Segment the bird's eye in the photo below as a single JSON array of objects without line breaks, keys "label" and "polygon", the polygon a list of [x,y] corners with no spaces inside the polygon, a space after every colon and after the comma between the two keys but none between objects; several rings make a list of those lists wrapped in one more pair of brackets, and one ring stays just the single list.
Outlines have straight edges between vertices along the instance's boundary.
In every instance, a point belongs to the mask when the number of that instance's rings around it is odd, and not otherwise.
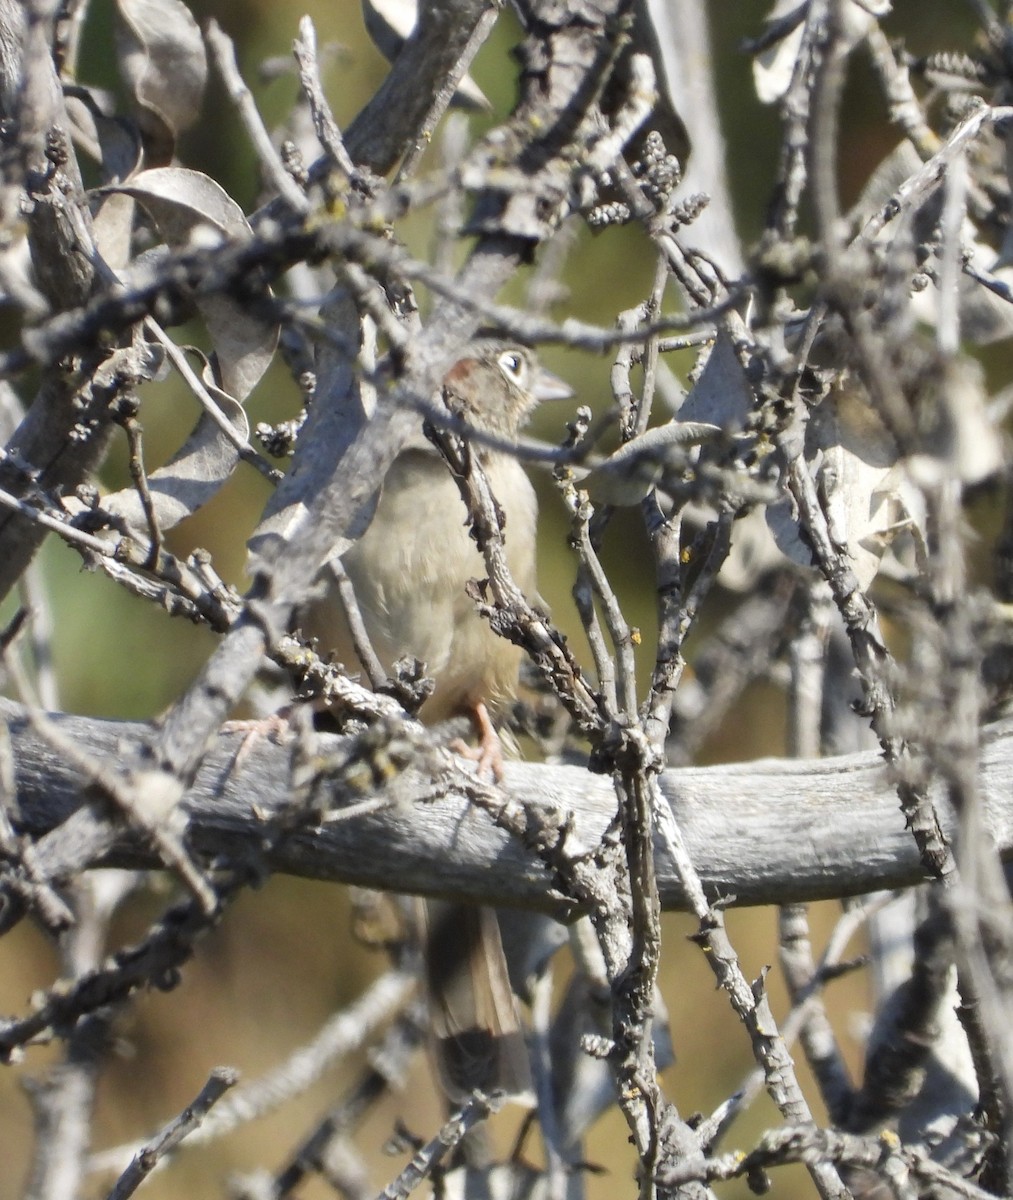
[{"label": "bird's eye", "polygon": [[507,350],[500,354],[498,362],[505,375],[513,382],[517,384],[521,383],[524,375],[525,361],[521,354],[513,350]]}]

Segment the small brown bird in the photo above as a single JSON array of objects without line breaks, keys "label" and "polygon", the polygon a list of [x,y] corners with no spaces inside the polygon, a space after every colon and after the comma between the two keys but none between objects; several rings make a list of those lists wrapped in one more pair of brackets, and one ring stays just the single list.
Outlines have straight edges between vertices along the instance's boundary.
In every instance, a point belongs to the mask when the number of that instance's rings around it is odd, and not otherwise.
[{"label": "small brown bird", "polygon": [[[431,724],[465,711],[473,716],[480,736],[479,764],[498,775],[503,768],[499,742],[489,715],[516,693],[521,649],[494,633],[466,592],[467,582],[486,575],[485,563],[468,531],[460,494],[444,460],[420,432],[418,440],[400,453],[387,473],[374,518],[363,537],[342,556],[371,640],[386,670],[404,654],[420,659],[436,687],[421,709],[422,719]],[[452,1100],[463,1100],[474,1088],[518,1094],[530,1089],[527,1058],[494,914],[485,909],[430,902],[425,907],[429,994],[437,1061],[443,1085]],[[513,442],[538,402],[573,395],[566,383],[540,367],[530,349],[498,340],[478,339],[444,376],[442,396],[450,408],[477,429]],[[514,578],[525,594],[535,595],[537,498],[516,456],[475,442],[474,446],[504,516],[505,555]]]}]

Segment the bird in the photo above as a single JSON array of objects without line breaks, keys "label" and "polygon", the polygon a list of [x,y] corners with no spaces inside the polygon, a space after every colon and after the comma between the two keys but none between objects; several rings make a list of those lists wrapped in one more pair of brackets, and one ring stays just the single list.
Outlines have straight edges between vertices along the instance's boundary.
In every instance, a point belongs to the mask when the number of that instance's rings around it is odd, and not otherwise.
[{"label": "bird", "polygon": [[[479,737],[479,768],[502,775],[502,753],[492,717],[516,694],[522,650],[493,631],[467,592],[468,581],[486,576],[485,562],[469,532],[460,493],[445,460],[419,429],[418,437],[399,453],[386,474],[373,519],[361,538],[341,556],[373,648],[387,671],[405,654],[419,659],[436,686],[419,710],[421,720],[432,725],[463,712],[473,717]],[[527,1055],[493,910],[430,900],[423,905],[422,923],[435,1060],[442,1085],[451,1101],[462,1102],[476,1089],[516,1096],[531,1092]],[[472,440],[472,451],[481,463],[502,512],[505,556],[513,578],[526,595],[536,595],[536,492],[516,456],[500,446],[514,441],[539,402],[573,395],[566,382],[541,367],[530,348],[496,338],[477,338],[444,374],[440,397],[447,407],[477,432],[496,437],[499,448]]]}]

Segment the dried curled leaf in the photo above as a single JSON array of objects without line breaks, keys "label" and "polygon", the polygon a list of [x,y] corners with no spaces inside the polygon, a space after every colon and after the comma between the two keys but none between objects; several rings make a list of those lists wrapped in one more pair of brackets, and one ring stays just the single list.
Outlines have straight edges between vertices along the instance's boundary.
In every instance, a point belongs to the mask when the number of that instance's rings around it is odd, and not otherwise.
[{"label": "dried curled leaf", "polygon": [[[160,528],[167,531],[208,502],[232,473],[240,459],[235,441],[248,442],[248,422],[242,403],[271,363],[277,343],[277,327],[250,313],[232,297],[221,293],[200,296],[196,301],[215,348],[216,363],[204,363],[203,387],[218,411],[218,421],[205,412],[184,446],[162,467],[149,473],[148,483]],[[242,209],[208,176],[178,166],[147,170],[108,190],[135,200],[146,211],[162,237],[176,250],[196,244],[213,251],[214,245],[252,236]],[[138,496],[132,487],[107,498],[104,505],[135,528],[143,530],[147,521]],[[223,422],[231,426],[235,436],[229,437],[222,428]]]},{"label": "dried curled leaf", "polygon": [[[761,103],[770,104],[782,99],[789,87],[802,41],[804,12],[800,12],[798,23],[786,29],[784,35],[756,55],[752,64],[754,87]],[[789,11],[799,8],[793,3],[778,2],[767,18],[768,23],[788,17]]]},{"label": "dried curled leaf", "polygon": [[[174,250],[198,243],[204,246],[250,236],[251,230],[240,206],[213,180],[203,173],[180,167],[162,167],[142,172],[115,189],[134,198],[147,212],[161,235]],[[226,294],[212,294],[199,297],[197,304],[207,326],[217,356],[221,387],[239,401],[244,400],[265,372],[275,353],[278,327],[253,314]]]},{"label": "dried curled leaf", "polygon": [[101,95],[89,88],[67,85],[65,89],[66,110],[75,144],[99,165],[102,183],[122,182],[142,166],[142,149],[137,129],[132,121],[104,111]]},{"label": "dried curled leaf", "polygon": [[[232,473],[240,459],[234,443],[223,434],[218,422],[205,411],[185,443],[166,464],[148,475],[148,485],[160,528],[163,532],[175,526],[211,500]],[[207,392],[216,405],[222,418],[230,424],[243,441],[248,440],[249,428],[247,415],[241,404],[215,386],[209,365],[205,364],[203,380]],[[133,528],[144,531],[147,519],[138,492],[132,486],[103,498],[103,507],[128,523]]]},{"label": "dried curled leaf", "polygon": [[741,431],[753,407],[754,396],[730,337],[723,329],[718,335],[697,381],[679,408],[677,414],[680,422],[692,422],[716,425],[728,432]]},{"label": "dried curled leaf", "polygon": [[150,214],[160,233],[171,247],[181,247],[192,241],[198,231],[207,230],[220,235],[220,240],[249,233],[250,228],[242,209],[217,182],[202,172],[178,166],[147,169],[137,174],[118,189],[134,196]]},{"label": "dried curled leaf", "polygon": [[180,133],[194,124],[200,112],[208,73],[205,49],[197,23],[185,5],[178,0],[117,0],[116,42],[121,73],[133,97],[149,163],[157,166],[171,162]]},{"label": "dried curled leaf", "polygon": [[[900,461],[895,440],[859,388],[845,383],[831,392],[817,408],[807,429],[806,456],[822,493],[830,534],[837,547],[849,553],[861,588],[866,589],[878,573],[885,553],[900,532],[912,533],[920,540],[925,513],[920,491],[913,483],[905,464]],[[767,521],[780,551],[793,561],[809,567],[813,560],[808,544],[802,539],[790,503],[786,501],[768,510]]]},{"label": "dried curled leaf", "polygon": [[1002,436],[989,404],[983,367],[977,360],[960,357],[944,360],[923,387],[922,401],[918,413],[922,450],[910,463],[911,473],[924,484],[944,479],[955,480],[965,485],[977,484],[1001,471],[1003,460]]},{"label": "dried curled leaf", "polygon": [[[965,272],[958,279],[958,301],[961,333],[977,345],[984,345],[1013,336],[1013,305],[976,281]],[[849,217],[858,230],[901,193],[902,185],[923,166],[922,160],[914,145],[906,139],[898,144],[883,160],[872,174]],[[1008,287],[1013,285],[1013,268],[1009,263],[1009,250],[1004,246],[998,255],[983,242],[973,221],[965,216],[961,229],[962,251],[973,268],[991,274]],[[941,174],[938,185],[910,216],[915,242],[926,243],[934,239],[941,213],[944,178]],[[936,283],[924,275],[922,290],[912,297],[912,307],[917,317],[930,325],[936,325],[940,309],[940,294]],[[890,221],[879,232],[877,241],[892,245],[901,228],[900,221]]]},{"label": "dried curled leaf", "polygon": [[[783,35],[759,52],[753,60],[754,87],[761,102],[767,104],[779,101],[786,93],[790,85],[803,39],[806,6],[798,4],[798,0],[778,0],[766,18],[768,26],[780,21],[784,27]],[[891,8],[890,0],[853,0],[841,6],[840,14],[844,39],[851,45],[857,44],[864,37],[876,20],[888,14]]]},{"label": "dried curled leaf", "polygon": [[[68,88],[65,101],[74,141],[98,164],[102,183],[107,185],[125,181],[142,166],[143,152],[138,130],[134,122],[105,113],[98,95],[86,88]],[[93,214],[93,233],[96,247],[105,263],[116,271],[125,267],[131,258],[135,202],[128,196],[112,193],[103,196]]]}]

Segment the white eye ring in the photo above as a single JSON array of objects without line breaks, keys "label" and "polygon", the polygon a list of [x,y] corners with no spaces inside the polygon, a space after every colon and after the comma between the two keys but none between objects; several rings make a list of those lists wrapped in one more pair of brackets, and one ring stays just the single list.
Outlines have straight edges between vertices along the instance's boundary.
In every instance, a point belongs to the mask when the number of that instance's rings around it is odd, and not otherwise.
[{"label": "white eye ring", "polygon": [[521,383],[525,373],[525,361],[522,355],[516,351],[508,350],[501,353],[497,361],[504,374],[517,385]]}]

